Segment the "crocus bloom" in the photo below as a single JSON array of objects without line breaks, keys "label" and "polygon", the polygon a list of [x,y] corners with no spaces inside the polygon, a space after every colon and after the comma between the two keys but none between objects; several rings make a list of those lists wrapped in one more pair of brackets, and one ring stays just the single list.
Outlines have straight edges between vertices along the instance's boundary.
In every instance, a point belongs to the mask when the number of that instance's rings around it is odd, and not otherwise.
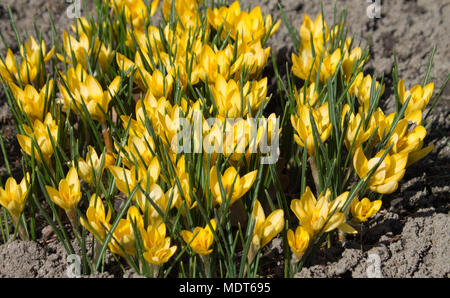
[{"label": "crocus bloom", "polygon": [[0,204],[14,217],[12,218],[18,219],[25,205],[25,199],[28,192],[27,181],[30,182],[30,177],[28,172],[19,185],[14,178],[10,177],[6,180],[5,188],[0,187]]},{"label": "crocus bloom", "polygon": [[94,194],[90,198],[89,206],[86,212],[87,222],[81,217],[81,223],[87,230],[93,234],[98,241],[103,242],[106,236],[111,225],[110,226],[111,213],[110,209],[106,215],[105,208],[101,199],[98,195]]},{"label": "crocus bloom", "polygon": [[[53,147],[52,142],[57,145],[58,130],[58,126],[49,112],[45,118],[43,122],[37,119],[34,121],[32,129],[26,125],[22,125],[26,135],[18,134],[17,137],[18,141],[23,151],[27,154],[31,156],[32,154],[32,146],[34,146],[34,155],[37,160],[41,162],[41,157],[38,152],[36,146],[39,146],[39,148],[45,161],[45,162],[49,163],[50,159],[53,154]],[[33,140],[37,140],[37,145]]]},{"label": "crocus bloom", "polygon": [[[214,240],[214,236],[208,224],[204,228],[200,227],[196,227],[193,232],[186,230],[181,231],[181,235],[184,241],[189,244],[190,247],[197,253],[201,255],[206,255],[210,254],[213,250],[211,247]],[[211,219],[210,222],[211,227],[215,230],[216,228],[216,223],[214,219]]]},{"label": "crocus bloom", "polygon": [[253,208],[252,217],[255,221],[252,244],[256,250],[263,247],[273,239],[277,234],[281,232],[284,227],[284,212],[281,208],[274,211],[266,218],[264,211],[259,201],[257,199]]},{"label": "crocus bloom", "polygon": [[[108,110],[109,103],[119,90],[120,82],[120,76],[118,76],[112,81],[107,90],[103,90],[100,84],[94,77],[87,74],[87,72],[83,70],[79,63],[76,69],[72,68],[69,69],[64,79],[67,86],[59,85],[59,91],[60,89],[64,101],[65,109],[74,104],[77,106],[80,111],[83,111],[83,103],[86,104],[87,111],[92,118],[102,123],[106,122],[105,114]],[[72,106],[72,109],[77,112],[76,108]]]},{"label": "crocus bloom", "polygon": [[[315,156],[315,145],[313,133],[312,122],[314,120],[321,140],[324,143],[331,133],[332,126],[330,122],[329,116],[328,103],[325,103],[317,109],[303,105],[298,105],[298,116],[294,115],[295,114],[291,115],[291,122],[296,133],[294,135],[294,139],[298,145],[304,147],[306,140],[307,147],[307,151],[310,156]],[[313,119],[310,116],[310,112],[311,112]]]},{"label": "crocus bloom", "polygon": [[72,167],[68,172],[67,177],[60,180],[58,190],[50,186],[45,186],[51,200],[57,205],[63,209],[67,211],[75,209],[81,199],[82,195],[80,188],[80,183],[77,172],[76,168]]},{"label": "crocus bloom", "polygon": [[134,223],[136,226],[137,232],[143,228],[143,220],[142,216],[139,211],[135,206],[131,206],[128,210],[126,219],[121,218],[119,222],[113,233],[113,236],[111,240],[108,245],[112,253],[117,254],[124,257],[126,255],[133,255],[135,252],[135,236],[133,227]]},{"label": "crocus bloom", "polygon": [[287,235],[288,243],[292,251],[293,255],[293,261],[299,261],[302,257],[309,246],[310,238],[308,231],[301,226],[298,226],[294,234],[294,231],[290,229],[288,230]]},{"label": "crocus bloom", "polygon": [[150,263],[154,265],[160,265],[165,263],[172,257],[176,250],[178,246],[170,246],[170,237],[166,237],[166,227],[164,223],[162,223],[158,226],[149,225],[145,231],[143,228],[140,231],[143,242],[145,251],[143,255],[146,260]]},{"label": "crocus bloom", "polygon": [[[408,153],[403,152],[396,154],[387,154],[384,159],[374,173],[368,184],[369,189],[381,194],[389,194],[395,191],[398,187],[398,182],[403,178],[408,158]],[[353,165],[358,175],[361,179],[365,177],[368,172],[377,165],[386,150],[379,151],[374,157],[369,160],[368,161],[361,147],[356,150],[353,160]]]},{"label": "crocus bloom", "polygon": [[380,200],[376,200],[372,202],[367,198],[363,198],[360,202],[356,197],[352,202],[351,207],[351,211],[353,218],[357,220],[359,222],[364,222],[377,213],[381,207],[382,203],[382,201]]},{"label": "crocus bloom", "polygon": [[41,120],[44,118],[44,108],[49,99],[49,98],[53,91],[53,80],[50,80],[48,84],[43,86],[39,92],[31,85],[26,85],[23,90],[13,83],[10,83],[10,86],[13,92],[14,96],[22,110],[28,117],[32,124],[36,119]]},{"label": "crocus bloom", "polygon": [[[226,169],[223,175],[221,175],[221,180],[223,188],[225,192],[226,197],[224,198],[222,197],[217,170],[215,166],[213,166],[210,171],[210,187],[214,198],[216,203],[222,204],[224,200],[229,200],[230,194],[231,192],[231,199],[229,205],[230,206],[237,200],[246,194],[253,184],[256,178],[257,170],[255,170],[241,177],[233,166]],[[232,185],[233,187],[232,194],[231,191]]]},{"label": "crocus bloom", "polygon": [[[100,157],[92,146],[88,146],[88,151],[85,159],[79,158],[78,163],[78,173],[83,180],[89,184],[93,185],[94,180],[93,173],[96,175],[101,176],[103,169],[109,166],[114,164],[114,157],[110,154],[106,153],[106,154],[102,153]],[[103,168],[101,168],[103,159]]]},{"label": "crocus bloom", "polygon": [[306,189],[301,199],[294,199],[291,203],[291,209],[299,220],[301,225],[309,234],[313,238],[321,231],[325,233],[338,228],[348,233],[354,233],[355,231],[349,225],[345,223],[345,215],[340,210],[341,205],[343,200],[330,201],[331,191],[328,189],[325,193],[320,195],[317,200],[308,186]]},{"label": "crocus bloom", "polygon": [[399,98],[402,104],[406,104],[405,103],[408,98],[411,98],[405,111],[405,118],[416,123],[417,124],[421,124],[422,120],[422,113],[428,104],[432,95],[434,87],[434,83],[428,83],[423,89],[421,85],[416,85],[409,90],[405,90],[404,80],[400,80],[398,84],[398,92]]}]

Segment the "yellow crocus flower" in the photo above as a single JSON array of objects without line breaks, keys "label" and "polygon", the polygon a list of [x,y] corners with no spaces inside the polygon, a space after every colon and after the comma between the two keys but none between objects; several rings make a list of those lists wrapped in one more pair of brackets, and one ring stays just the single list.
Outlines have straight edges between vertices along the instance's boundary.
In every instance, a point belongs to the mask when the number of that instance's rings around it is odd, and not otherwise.
[{"label": "yellow crocus flower", "polygon": [[317,109],[312,108],[305,105],[299,105],[297,111],[298,115],[291,115],[291,122],[296,133],[294,135],[294,139],[298,145],[304,147],[305,140],[307,144],[307,151],[310,156],[315,156],[315,147],[312,124],[311,125],[310,110],[311,112],[321,139],[324,143],[331,133],[332,125],[330,122],[329,118],[328,101],[321,106]]},{"label": "yellow crocus flower", "polygon": [[[213,250],[211,247],[214,240],[214,236],[211,230],[208,224],[204,228],[200,227],[195,227],[193,232],[184,229],[181,233],[183,239],[195,252],[201,255],[206,255],[210,254]],[[210,224],[214,231],[216,229],[216,223],[214,219],[210,219]]]},{"label": "yellow crocus flower", "polygon": [[82,197],[82,194],[80,188],[80,183],[77,172],[76,168],[72,167],[68,172],[67,177],[60,180],[58,190],[50,186],[45,186],[51,200],[57,205],[66,211],[74,211]]},{"label": "yellow crocus flower", "polygon": [[[82,68],[80,64],[79,64],[76,69],[71,68],[67,71],[67,75],[63,76],[66,86],[60,84],[59,89],[62,95],[64,102],[64,108],[67,110],[73,103],[83,112],[83,102],[85,103],[89,114],[93,119],[102,123],[106,123],[105,112],[107,114],[109,103],[119,90],[120,82],[120,76],[117,76],[111,83],[105,91],[102,88],[99,82],[94,77],[89,75]],[[78,112],[77,109],[72,107],[75,112]]]},{"label": "yellow crocus flower", "polygon": [[221,180],[223,188],[225,191],[225,198],[222,198],[222,196],[218,179],[218,174],[217,170],[215,166],[213,166],[210,171],[210,187],[214,198],[214,202],[217,203],[222,204],[224,200],[228,200],[229,199],[232,186],[233,186],[233,191],[231,195],[231,199],[229,205],[230,206],[236,201],[246,194],[253,184],[256,178],[257,174],[257,169],[241,177],[233,166],[226,169],[223,175],[221,175]]},{"label": "yellow crocus flower", "polygon": [[[208,23],[216,30],[223,25],[222,37],[225,38],[229,31],[231,37],[234,39],[238,38],[238,42],[251,43],[259,42],[270,32],[269,36],[275,33],[278,29],[280,25],[278,21],[274,26],[270,14],[263,18],[260,7],[256,6],[251,12],[241,11],[240,5],[238,1],[234,1],[229,7],[222,7],[214,9],[207,9],[207,15]],[[272,31],[269,30],[273,24]]]},{"label": "yellow crocus flower", "polygon": [[143,255],[146,261],[154,265],[160,265],[165,263],[172,257],[176,250],[178,246],[170,246],[170,237],[166,237],[166,227],[164,223],[162,223],[158,226],[149,225],[145,231],[143,228],[140,231],[143,242],[145,251]]},{"label": "yellow crocus flower", "polygon": [[[44,40],[39,45],[31,35],[28,40],[23,45],[20,51],[22,59],[22,63],[19,63],[16,59],[11,49],[8,49],[5,59],[1,59],[0,66],[0,75],[7,83],[20,82],[24,85],[35,83],[40,67],[51,59],[55,50],[54,46],[47,54],[46,47]],[[41,63],[41,53],[44,60]]]},{"label": "yellow crocus flower", "polygon": [[[40,146],[39,147],[45,161],[45,162],[49,163],[50,159],[53,154],[53,150],[52,139],[56,147],[58,139],[58,126],[49,112],[45,118],[43,122],[38,119],[35,120],[32,128],[26,125],[22,125],[26,135],[18,134],[17,137],[18,141],[23,151],[27,154],[31,156],[32,154],[31,152],[32,146]],[[41,162],[41,158],[36,148],[34,148],[34,155],[37,160]],[[36,138],[37,144],[36,144],[31,140]]]},{"label": "yellow crocus flower", "polygon": [[[349,89],[349,95],[355,95],[360,105],[364,107],[364,112],[368,112],[370,105],[370,93],[372,82],[372,78],[370,74],[364,76],[361,71],[356,77]],[[379,87],[380,83],[376,80],[374,92],[376,92]],[[384,93],[385,86],[383,83],[381,91],[380,96]]]},{"label": "yellow crocus flower", "polygon": [[289,229],[287,233],[287,235],[288,243],[290,247],[293,254],[293,258],[292,261],[294,264],[298,263],[301,259],[306,251],[309,245],[310,241],[310,236],[307,230],[302,227],[303,226],[298,226],[295,231],[295,234],[293,230]]},{"label": "yellow crocus flower", "polygon": [[259,249],[263,247],[268,243],[278,234],[283,230],[284,226],[284,212],[281,208],[274,211],[266,218],[264,211],[259,201],[257,199],[253,208],[252,217],[255,221],[255,223],[252,240],[252,244],[255,249]]},{"label": "yellow crocus flower", "polygon": [[[369,189],[380,194],[389,194],[395,191],[398,187],[398,182],[403,178],[408,158],[408,153],[404,152],[394,154],[387,154],[384,159],[374,173],[368,184]],[[369,160],[368,161],[361,147],[358,147],[353,158],[353,165],[358,175],[361,179],[379,162],[385,151],[386,150],[379,151],[374,157]]]},{"label": "yellow crocus flower", "polygon": [[[80,157],[78,160],[78,173],[83,180],[91,185],[95,182],[93,175],[93,172],[95,172],[95,175],[99,175],[97,179],[102,175],[104,169],[111,165],[113,165],[115,161],[114,157],[110,154],[104,153],[99,157],[97,153],[93,147],[89,145],[88,147],[88,151],[86,154],[86,158],[84,159]],[[103,168],[100,167],[103,159]]]},{"label": "yellow crocus flower", "polygon": [[156,12],[159,0],[154,0],[151,2],[149,11],[146,4],[147,1],[139,0],[113,0],[109,2],[110,7],[113,8],[117,15],[123,12],[125,16],[125,20],[137,30],[143,29],[147,19],[148,13],[152,17]]},{"label": "yellow crocus flower", "polygon": [[340,211],[348,193],[346,193],[330,202],[331,192],[328,188],[324,195],[323,192],[317,200],[308,186],[305,191],[305,192],[300,199],[294,199],[291,203],[290,207],[298,219],[301,225],[309,234],[313,239],[321,231],[324,233],[329,232],[337,228],[347,233],[355,233],[355,230],[345,223],[345,214]]},{"label": "yellow crocus flower", "polygon": [[84,218],[81,218],[80,222],[88,231],[92,233],[99,242],[103,242],[111,226],[110,222],[111,216],[111,210],[108,209],[108,214],[105,213],[105,208],[101,199],[97,194],[93,194],[90,199],[88,208],[86,212],[86,216],[87,220],[85,222]]},{"label": "yellow crocus flower", "polygon": [[139,211],[135,206],[131,206],[128,210],[126,219],[120,219],[118,224],[108,245],[112,253],[125,257],[125,255],[134,255],[135,251],[135,234],[133,227],[133,223],[136,223],[137,232],[142,229],[144,225],[142,216]]},{"label": "yellow crocus flower", "polygon": [[351,154],[353,155],[357,147],[359,147],[371,137],[377,125],[375,117],[371,117],[366,128],[364,128],[364,117],[368,117],[361,112],[356,114],[350,112],[350,107],[346,104],[343,109],[342,113],[342,117],[341,126],[343,127],[346,114],[349,114],[349,119],[348,124],[346,128],[346,133],[344,141],[347,149],[350,150],[353,143],[353,148]]},{"label": "yellow crocus flower", "polygon": [[147,167],[140,166],[138,167],[134,166],[129,169],[125,169],[121,167],[112,165],[108,167],[109,170],[116,180],[116,185],[119,190],[124,194],[128,194],[133,191],[133,188],[139,183],[144,190],[155,183],[159,177],[160,169],[159,163],[156,157],[152,159],[151,164]]},{"label": "yellow crocus flower", "polygon": [[39,92],[31,85],[26,85],[23,90],[13,83],[10,84],[11,89],[18,104],[21,109],[28,117],[32,124],[36,119],[42,120],[44,117],[44,108],[50,97],[53,91],[53,80],[50,80],[48,84],[44,85]]},{"label": "yellow crocus flower", "polygon": [[351,211],[353,218],[359,222],[363,222],[367,221],[370,217],[374,216],[379,210],[381,208],[382,202],[381,200],[376,200],[372,202],[367,198],[363,198],[360,202],[356,197],[352,202],[351,207]]},{"label": "yellow crocus flower", "polygon": [[429,102],[433,92],[434,86],[434,82],[427,84],[424,88],[420,85],[416,85],[409,90],[406,91],[405,88],[404,81],[400,80],[398,84],[398,92],[399,98],[402,104],[405,104],[406,100],[410,97],[410,100],[407,107],[405,111],[405,118],[416,123],[416,124],[420,125],[422,121],[422,113],[425,109]]},{"label": "yellow crocus flower", "polygon": [[27,172],[26,175],[18,185],[16,181],[13,177],[9,177],[6,182],[5,188],[0,187],[0,203],[12,216],[16,223],[18,219],[24,208],[25,204],[25,199],[28,192],[27,182],[30,183],[30,176]]},{"label": "yellow crocus flower", "polygon": [[323,52],[325,43],[327,42],[329,35],[329,30],[325,20],[323,20],[322,14],[318,14],[314,22],[311,19],[307,14],[305,14],[299,32],[301,39],[301,47],[307,49],[311,52],[311,37],[312,35],[315,52],[319,54]]},{"label": "yellow crocus flower", "polygon": [[[317,89],[316,91],[316,86],[315,82],[311,82],[307,87],[303,86],[299,92],[295,86],[294,89],[294,97],[296,101],[297,105],[304,105],[309,106],[307,105],[313,106],[315,105],[318,99],[319,95]],[[305,99],[305,94],[306,93],[306,97]],[[306,88],[306,92],[305,92],[305,88]]]}]

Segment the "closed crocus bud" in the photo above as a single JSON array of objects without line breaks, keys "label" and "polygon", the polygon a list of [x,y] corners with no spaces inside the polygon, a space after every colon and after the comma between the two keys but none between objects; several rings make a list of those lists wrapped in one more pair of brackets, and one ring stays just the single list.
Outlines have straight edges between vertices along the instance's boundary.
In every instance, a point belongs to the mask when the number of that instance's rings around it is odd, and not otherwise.
[{"label": "closed crocus bud", "polygon": [[291,249],[293,255],[292,257],[292,261],[294,264],[298,263],[301,259],[306,251],[309,245],[310,239],[309,233],[302,226],[298,226],[294,234],[294,231],[290,229],[288,230],[287,235],[288,243]]},{"label": "closed crocus bud", "polygon": [[372,202],[367,198],[363,198],[360,202],[357,198],[355,198],[352,203],[351,208],[351,212],[354,219],[359,222],[363,222],[367,221],[370,217],[374,216],[380,209],[382,204],[382,200],[376,200]]}]

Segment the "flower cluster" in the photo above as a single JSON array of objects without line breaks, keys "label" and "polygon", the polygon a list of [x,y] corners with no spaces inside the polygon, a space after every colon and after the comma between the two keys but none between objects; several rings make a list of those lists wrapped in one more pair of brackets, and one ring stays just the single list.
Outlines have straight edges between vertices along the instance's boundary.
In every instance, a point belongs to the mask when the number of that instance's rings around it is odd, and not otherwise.
[{"label": "flower cluster", "polygon": [[[368,59],[368,51],[356,46],[346,33],[345,22],[341,19],[329,27],[321,14],[313,22],[306,14],[297,36],[300,40],[286,84],[279,74],[274,56],[273,67],[280,97],[269,85],[270,79],[262,74],[272,52],[266,43],[281,25],[269,15],[264,15],[259,7],[244,11],[237,0],[228,6],[200,0],[103,0],[96,3],[96,15],[81,17],[57,39],[49,51],[43,40],[31,37],[19,46],[20,60],[9,49],[0,62],[0,77],[16,122],[25,176],[20,184],[11,176],[0,190],[0,204],[7,210],[22,239],[36,238],[34,219],[37,212],[45,218],[69,253],[74,253],[72,235],[83,250],[83,269],[84,274],[102,270],[107,248],[119,262],[124,261],[138,273],[147,276],[256,277],[261,274],[260,261],[269,243],[276,237],[283,238],[286,248],[286,276],[292,276],[303,262],[312,250],[327,242],[357,233],[356,228],[378,212],[383,203],[374,196],[394,193],[407,167],[430,153],[434,145],[424,146],[427,133],[424,113],[433,93],[434,83],[418,85],[406,91],[404,81],[395,79],[397,111],[386,115],[378,104],[385,88],[383,82],[363,73],[363,68]],[[280,155],[294,179],[295,199],[289,200],[280,169],[274,165]],[[277,115],[271,105],[275,97],[283,115]],[[33,225],[27,220],[32,213]],[[161,17],[155,17],[159,8]]]}]

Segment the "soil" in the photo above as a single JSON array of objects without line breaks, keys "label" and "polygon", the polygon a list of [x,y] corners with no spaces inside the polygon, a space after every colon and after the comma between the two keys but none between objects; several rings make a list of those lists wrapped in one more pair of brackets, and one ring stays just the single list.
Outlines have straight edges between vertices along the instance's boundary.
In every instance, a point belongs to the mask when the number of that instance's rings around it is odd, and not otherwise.
[{"label": "soil", "polygon": [[[337,244],[333,248],[320,250],[296,277],[450,277],[450,263],[449,199],[450,191],[450,120],[449,115],[450,87],[446,87],[432,114],[433,122],[425,142],[435,144],[435,148],[429,156],[408,168],[398,190],[394,194],[384,197],[382,210],[364,226],[362,235]],[[336,4],[338,11],[342,8],[348,8],[347,22],[356,42],[369,46],[371,59],[365,70],[378,78],[384,75],[386,86],[383,102],[384,109],[391,110],[393,101],[392,80],[393,54],[395,49],[398,61],[399,77],[405,80],[406,89],[422,82],[427,68],[429,55],[433,46],[437,46],[429,81],[435,82],[435,95],[449,73],[450,41],[447,30],[450,26],[450,1],[401,0],[397,1],[385,1],[337,0]],[[66,252],[59,242],[25,242],[17,240],[0,246],[0,277],[66,277],[69,264]],[[20,33],[34,32],[33,20],[44,35],[45,40],[51,40],[48,10],[53,16],[56,29],[59,33],[71,23],[66,11],[70,4],[60,0],[2,0],[0,4],[0,31],[11,48],[16,52],[14,34],[9,24],[9,5]],[[240,1],[246,9],[249,5],[260,5],[263,12],[270,13],[276,18],[280,17],[278,6],[279,1],[292,25],[297,31],[306,12],[313,20],[320,11],[320,1],[276,0]],[[21,176],[19,147],[15,138],[16,130],[3,91],[0,87],[0,132],[3,136],[13,175]],[[283,23],[279,30],[269,41],[279,66],[290,62],[294,48],[286,27]],[[120,271],[109,256],[106,271],[95,277],[136,277],[132,270]],[[282,255],[281,240],[276,238],[272,243],[267,257],[273,258]],[[331,25],[333,16],[333,1],[323,1],[323,8],[327,23]],[[380,18],[369,18],[367,14],[368,6],[380,3]],[[7,173],[4,161],[0,159],[0,174],[2,181],[6,181]],[[265,72],[274,78],[270,63]],[[274,270],[273,276],[282,276],[282,270]],[[0,43],[0,54],[5,55],[5,47]]]}]

